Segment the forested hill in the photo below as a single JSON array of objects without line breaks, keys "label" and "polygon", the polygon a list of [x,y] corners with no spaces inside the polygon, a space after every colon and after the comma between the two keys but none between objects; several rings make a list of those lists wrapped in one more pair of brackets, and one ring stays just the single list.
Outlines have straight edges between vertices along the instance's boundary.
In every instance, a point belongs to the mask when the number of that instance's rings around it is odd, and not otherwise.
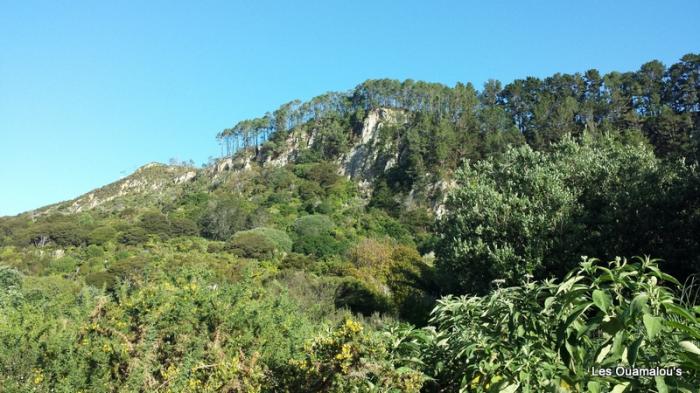
[{"label": "forested hill", "polygon": [[581,74],[558,74],[542,79],[532,77],[503,85],[499,81],[489,80],[479,92],[469,83],[449,87],[436,83],[388,80],[368,80],[350,91],[325,93],[306,102],[292,101],[259,118],[244,120],[216,135],[223,156],[236,156],[240,161],[282,165],[291,162],[335,161],[340,164],[341,173],[363,182],[375,194],[375,202],[385,207],[394,204],[384,196],[411,195],[409,202],[428,203],[438,207],[455,169],[465,160],[479,160],[504,151],[506,147],[526,144],[536,150],[544,150],[567,134],[578,138],[585,133],[593,136],[608,134],[630,143],[639,142],[650,144],[657,157],[670,159],[679,158],[696,161],[700,158],[700,55],[690,53],[668,68],[658,61],[650,61],[633,72],[613,72],[603,75],[594,69]]},{"label": "forested hill", "polygon": [[[689,54],[668,68],[654,60],[634,72],[559,74],[544,79],[526,78],[506,85],[491,80],[479,91],[470,84],[444,85],[414,81],[370,80],[347,92],[325,94],[304,103],[295,100],[257,119],[244,120],[218,134],[222,156],[201,167],[149,163],[123,179],[76,198],[12,217],[0,217],[0,391],[5,392],[468,392],[696,392],[700,375],[700,153],[700,55]],[[597,375],[589,370],[620,367],[655,371],[655,375]]]},{"label": "forested hill", "polygon": [[479,92],[470,84],[458,83],[451,88],[441,84],[407,80],[368,80],[349,92],[331,92],[316,97],[306,102],[292,101],[259,118],[244,120],[218,134],[223,154],[230,155],[242,148],[257,147],[274,155],[289,131],[311,122],[324,122],[326,139],[317,139],[312,151],[326,158],[347,149],[347,131],[358,127],[368,110],[390,108],[413,114],[398,137],[406,140],[406,148],[417,155],[412,160],[418,171],[424,166],[448,164],[461,158],[480,158],[502,149],[505,144],[522,140],[537,149],[544,148],[566,134],[579,135],[584,132],[622,132],[644,137],[652,143],[656,153],[662,156],[681,156],[697,158],[698,150],[697,138],[700,89],[699,71],[700,55],[687,53],[679,62],[667,67],[659,61],[649,61],[637,71],[602,74],[594,69],[574,74],[557,74],[544,79],[530,77],[503,85],[499,81],[489,80]]},{"label": "forested hill", "polygon": [[227,169],[240,170],[251,165],[278,166],[324,161],[337,163],[339,173],[357,181],[365,198],[374,198],[372,204],[394,211],[400,205],[424,205],[439,213],[454,172],[464,160],[480,160],[502,152],[509,146],[527,145],[536,150],[545,150],[566,135],[609,135],[628,143],[640,142],[650,145],[657,157],[668,159],[684,158],[692,163],[700,158],[700,77],[700,55],[689,54],[668,68],[659,61],[649,61],[636,71],[601,74],[596,69],[574,74],[556,74],[545,79],[531,78],[514,81],[504,86],[499,81],[489,80],[480,91],[469,83],[449,87],[441,84],[416,81],[369,80],[346,92],[329,92],[305,102],[296,100],[285,104],[259,118],[243,120],[217,134],[222,158],[209,163],[210,170],[202,171],[181,166],[137,172],[129,178],[53,208],[74,212],[99,206],[106,201],[111,206],[125,197],[141,195],[143,200],[177,192],[175,185],[193,178],[195,172],[210,178]]}]

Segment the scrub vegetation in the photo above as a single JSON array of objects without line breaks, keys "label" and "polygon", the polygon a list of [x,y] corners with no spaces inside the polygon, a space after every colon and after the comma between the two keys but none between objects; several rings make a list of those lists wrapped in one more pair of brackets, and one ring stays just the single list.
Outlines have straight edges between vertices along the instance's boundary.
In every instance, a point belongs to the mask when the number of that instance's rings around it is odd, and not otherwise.
[{"label": "scrub vegetation", "polygon": [[[0,392],[696,392],[700,375],[700,190],[700,55],[690,54],[669,67],[653,60],[634,72],[557,74],[545,79],[529,78],[505,85],[491,80],[479,92],[470,84],[444,85],[416,81],[370,80],[347,92],[325,94],[306,102],[293,101],[257,119],[244,120],[218,134],[223,156],[204,166],[149,164],[130,176],[77,199],[0,220]],[[628,370],[606,376],[596,369]],[[647,370],[643,376],[630,376],[631,370]]]}]

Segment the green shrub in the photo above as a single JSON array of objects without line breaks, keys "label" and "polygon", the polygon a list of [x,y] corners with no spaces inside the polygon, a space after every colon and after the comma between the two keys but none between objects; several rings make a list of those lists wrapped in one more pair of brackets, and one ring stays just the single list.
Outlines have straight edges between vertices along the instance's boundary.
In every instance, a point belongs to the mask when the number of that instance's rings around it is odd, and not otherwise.
[{"label": "green shrub", "polygon": [[114,274],[106,272],[93,272],[85,275],[85,280],[86,284],[95,287],[99,289],[104,288],[108,290],[114,289],[117,283],[117,278]]},{"label": "green shrub", "polygon": [[390,342],[388,336],[364,331],[363,326],[355,321],[347,319],[334,329],[315,338],[306,345],[305,353],[301,359],[290,360],[289,376],[285,380],[286,391],[310,392],[324,391],[337,393],[346,392],[420,392],[426,377],[422,373],[403,366],[403,361],[394,357],[397,342],[401,344],[400,340]]},{"label": "green shrub", "polygon": [[612,259],[611,252],[629,255],[636,253],[653,253],[674,262],[668,264],[667,269],[682,278],[689,273],[697,270],[700,242],[690,235],[692,228],[700,228],[699,216],[700,202],[697,191],[700,179],[696,169],[683,163],[665,163],[654,157],[653,152],[643,146],[624,146],[607,136],[598,140],[584,139],[578,142],[568,138],[550,147],[548,152],[538,152],[526,147],[508,150],[502,156],[468,164],[457,173],[457,185],[446,202],[447,212],[440,221],[438,229],[441,239],[437,248],[437,266],[454,293],[486,293],[494,279],[505,279],[508,285],[517,284],[524,275],[531,274],[538,278],[553,276],[561,277],[574,267],[571,263],[581,255],[597,255]]},{"label": "green shrub", "polygon": [[[402,319],[418,325],[425,325],[435,301],[430,294],[438,291],[433,275],[433,269],[424,262],[420,255],[414,247],[393,243],[387,239],[381,240],[364,238],[348,251],[347,257],[356,267],[348,273],[367,286],[371,283],[375,286],[385,287],[387,292],[385,296],[390,305],[386,310],[399,315]],[[358,292],[368,292],[367,289]],[[349,294],[353,292],[348,289]]]},{"label": "green shrub", "polygon": [[323,124],[318,128],[313,131],[316,135],[314,137],[314,142],[312,146],[312,150],[318,152],[323,159],[328,160],[334,159],[349,149],[349,138],[348,125],[343,120],[335,119],[324,119]]},{"label": "green shrub", "polygon": [[144,229],[146,233],[159,235],[162,238],[166,238],[170,236],[171,232],[170,223],[165,215],[159,212],[148,212],[143,214],[141,218],[139,223],[140,227]]},{"label": "green shrub", "polygon": [[[606,266],[594,260],[586,260],[559,283],[553,281],[529,282],[517,287],[500,288],[484,297],[448,297],[439,301],[431,321],[438,330],[431,347],[426,350],[432,360],[433,371],[429,372],[439,384],[437,391],[550,391],[554,390],[598,392],[619,391],[659,391],[692,392],[700,375],[700,351],[697,347],[700,336],[700,315],[696,309],[685,308],[678,304],[672,290],[679,286],[674,278],[661,272],[654,261],[640,258],[635,264],[617,258]],[[589,370],[616,367],[646,369],[681,367],[682,375],[642,377],[606,376],[595,375]]]},{"label": "green shrub", "polygon": [[291,252],[293,243],[287,233],[273,228],[262,227],[258,227],[251,230],[251,232],[256,233],[263,235],[273,241],[279,251],[286,252],[286,253]]},{"label": "green shrub", "polygon": [[4,265],[0,265],[0,290],[6,290],[12,288],[20,288],[22,281],[22,274],[17,270]]},{"label": "green shrub", "polygon": [[100,226],[91,231],[88,236],[88,243],[96,245],[102,245],[106,243],[115,239],[117,235],[117,231],[110,226]]},{"label": "green shrub", "polygon": [[70,246],[79,246],[87,243],[89,239],[89,228],[83,225],[78,222],[78,217],[74,216],[55,216],[45,221],[37,223],[27,229],[26,237],[28,241],[35,244],[39,243],[39,239],[45,238],[50,240],[59,246],[65,247]]},{"label": "green shrub", "polygon": [[107,268],[107,272],[122,280],[136,281],[140,281],[144,279],[144,271],[149,261],[141,256],[135,256],[122,260],[120,260],[112,264]]},{"label": "green shrub", "polygon": [[295,239],[293,249],[296,252],[313,255],[320,258],[336,254],[340,254],[344,250],[345,246],[336,239],[332,231],[334,228],[334,223],[327,215],[315,214],[301,217],[295,221],[294,225]]},{"label": "green shrub", "polygon": [[301,270],[305,270],[309,268],[314,264],[315,260],[311,257],[307,255],[292,252],[287,254],[280,263],[280,269]]},{"label": "green shrub", "polygon": [[92,244],[85,248],[85,253],[89,258],[94,257],[102,257],[104,254],[104,250],[102,247]]},{"label": "green shrub", "polygon": [[382,179],[376,181],[374,185],[370,201],[368,207],[382,210],[394,216],[398,215],[401,209],[401,204],[396,199],[396,192],[389,187],[386,180],[382,178]]},{"label": "green shrub", "polygon": [[105,267],[105,257],[94,257],[89,259],[84,263],[80,267],[80,272],[85,274],[90,273],[103,271]]},{"label": "green shrub", "polygon": [[404,245],[396,245],[393,250],[391,257],[392,261],[387,274],[386,282],[392,293],[392,300],[401,319],[420,326],[426,325],[431,311],[435,304],[435,294],[441,291],[435,277],[433,267],[425,262],[415,248]]},{"label": "green shrub", "polygon": [[148,234],[145,229],[141,227],[134,226],[128,228],[120,233],[119,233],[118,237],[118,241],[123,244],[130,245],[137,245],[148,241]]},{"label": "green shrub", "polygon": [[249,258],[268,259],[277,254],[290,252],[292,247],[292,241],[286,233],[272,228],[259,227],[251,230],[237,232],[232,238],[228,246],[236,255]]},{"label": "green shrub", "polygon": [[312,205],[317,203],[323,198],[325,194],[323,189],[318,183],[310,181],[302,181],[298,189],[299,196],[307,205],[312,204]]},{"label": "green shrub", "polygon": [[210,253],[216,253],[223,252],[226,248],[226,242],[210,241],[207,245],[207,252]]},{"label": "green shrub", "polygon": [[248,223],[250,216],[251,207],[244,201],[235,197],[227,197],[219,199],[210,200],[209,204],[202,216],[200,220],[202,234],[207,238],[224,241],[229,240],[234,233],[249,228]]},{"label": "green shrub", "polygon": [[322,160],[322,154],[318,151],[310,149],[301,149],[297,154],[295,161],[296,164],[306,164],[311,163],[318,162]]},{"label": "green shrub", "polygon": [[70,256],[65,256],[55,260],[55,261],[51,262],[49,266],[49,270],[54,273],[75,273],[79,262]]},{"label": "green shrub", "polygon": [[338,169],[337,165],[329,162],[321,162],[319,163],[301,165],[295,165],[293,170],[296,175],[304,179],[312,181],[320,186],[324,189],[328,189],[341,179],[341,177],[338,173]]},{"label": "green shrub", "polygon": [[403,224],[395,218],[390,216],[387,212],[372,207],[367,213],[362,215],[360,219],[361,230],[368,235],[376,237],[382,237],[389,236],[403,243],[413,244],[413,239],[418,233],[410,231],[410,227]]},{"label": "green shrub", "polygon": [[363,281],[352,278],[348,278],[339,285],[336,291],[335,298],[335,305],[339,308],[347,308],[354,312],[368,316],[374,313],[386,313],[392,311],[392,302],[389,296],[380,292],[380,290]]},{"label": "green shrub", "polygon": [[199,234],[199,229],[196,223],[190,219],[186,218],[173,217],[169,220],[170,224],[169,234],[172,236],[193,236]]}]

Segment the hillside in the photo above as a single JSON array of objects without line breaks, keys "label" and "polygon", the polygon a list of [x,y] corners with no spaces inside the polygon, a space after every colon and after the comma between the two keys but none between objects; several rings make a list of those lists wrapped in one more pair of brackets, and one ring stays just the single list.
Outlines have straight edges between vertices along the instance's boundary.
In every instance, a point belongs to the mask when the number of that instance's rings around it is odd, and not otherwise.
[{"label": "hillside", "polygon": [[[199,189],[214,188],[226,178],[257,168],[267,169],[284,167],[295,164],[299,159],[304,160],[303,155],[313,149],[318,139],[323,138],[323,123],[293,130],[275,151],[260,149],[239,150],[235,155],[216,160],[206,168],[200,168],[152,163],[143,166],[130,175],[112,183],[71,200],[35,210],[32,215],[45,215],[57,212],[71,214],[93,210],[116,211],[135,206],[154,208],[173,201],[179,196],[192,191],[192,184],[196,179]],[[367,200],[371,198],[375,183],[396,167],[401,158],[400,139],[386,140],[381,133],[382,128],[392,128],[406,125],[410,114],[394,109],[380,108],[369,111],[355,129],[342,130],[347,134],[347,146],[344,151],[328,157],[327,161],[337,166],[337,174],[357,184],[359,193]],[[447,172],[444,179],[437,179],[422,191],[428,195],[427,204],[437,211],[444,201],[449,177]],[[409,190],[406,196],[397,195],[397,201],[409,207],[412,203],[410,196],[418,190]]]},{"label": "hillside", "polygon": [[[254,119],[243,120],[217,134],[222,156],[200,168],[152,163],[119,180],[74,199],[11,217],[0,217],[0,391],[191,392],[572,392],[695,391],[700,377],[700,314],[697,279],[700,269],[700,55],[689,54],[669,68],[653,60],[634,72],[563,74],[515,81],[506,85],[490,80],[480,92],[470,84],[444,85],[417,81],[369,80],[349,91],[327,93],[305,102],[293,101]],[[641,377],[594,375],[589,369],[617,368],[657,370]]]},{"label": "hillside", "polygon": [[174,166],[157,163],[149,163],[137,169],[134,173],[119,180],[71,200],[52,205],[32,211],[32,215],[45,215],[59,212],[62,213],[73,214],[95,209],[102,210],[122,210],[130,206],[153,207],[168,200],[173,200],[178,193],[182,192],[180,185],[192,180],[199,171],[195,168]]}]

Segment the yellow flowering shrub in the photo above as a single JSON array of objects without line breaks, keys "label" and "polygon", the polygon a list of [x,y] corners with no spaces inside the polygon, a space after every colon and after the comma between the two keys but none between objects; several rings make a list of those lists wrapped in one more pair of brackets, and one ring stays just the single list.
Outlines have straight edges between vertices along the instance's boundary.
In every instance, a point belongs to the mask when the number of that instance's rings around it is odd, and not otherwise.
[{"label": "yellow flowering shrub", "polygon": [[419,392],[426,378],[421,372],[398,366],[392,356],[387,336],[372,332],[366,332],[360,323],[351,319],[346,319],[335,328],[309,341],[304,348],[306,353],[303,358],[290,360],[290,376],[287,381],[286,391],[361,392]]}]

